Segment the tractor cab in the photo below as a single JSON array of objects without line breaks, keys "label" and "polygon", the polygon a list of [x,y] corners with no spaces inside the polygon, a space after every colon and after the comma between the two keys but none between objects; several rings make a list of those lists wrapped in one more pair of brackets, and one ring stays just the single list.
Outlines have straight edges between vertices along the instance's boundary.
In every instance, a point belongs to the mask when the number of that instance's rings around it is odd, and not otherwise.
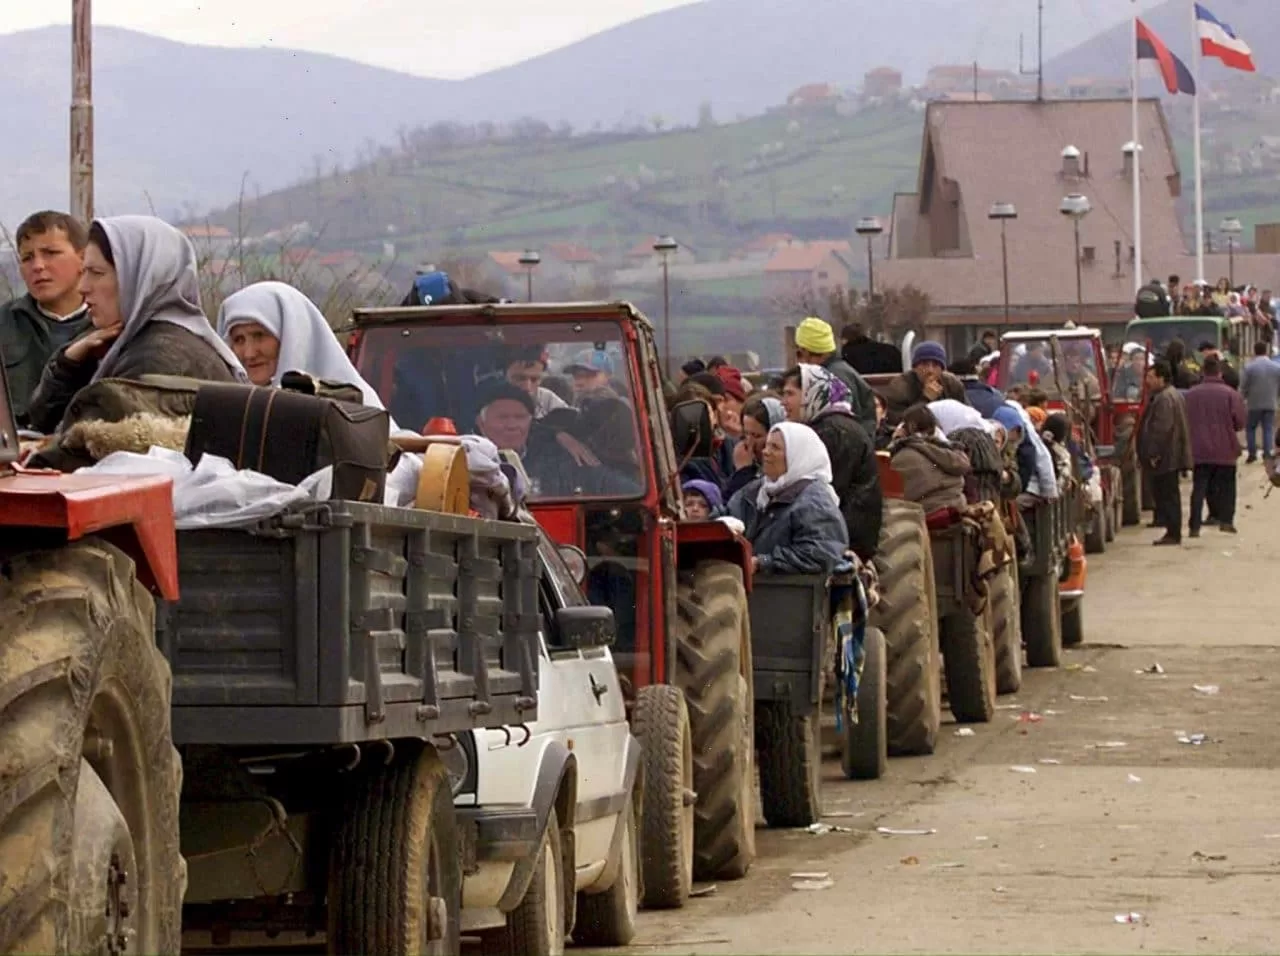
[{"label": "tractor cab", "polygon": [[1216,351],[1233,366],[1239,368],[1241,363],[1252,357],[1254,345],[1263,332],[1254,321],[1248,318],[1228,318],[1217,316],[1169,316],[1146,319],[1135,319],[1127,325],[1125,335],[1127,340],[1149,347],[1152,355],[1157,358],[1163,357],[1170,343],[1176,339],[1184,344],[1188,359],[1197,370],[1205,354],[1211,350]]},{"label": "tractor cab", "polygon": [[581,550],[586,562],[582,586],[590,601],[615,608],[618,635],[614,657],[633,687],[664,682],[674,648],[670,647],[677,570],[705,556],[721,556],[749,570],[748,547],[721,523],[685,524],[677,542],[676,527],[683,517],[676,456],[665,406],[652,325],[631,306],[615,302],[565,305],[491,304],[472,306],[433,306],[359,310],[354,315],[351,358],[403,428],[430,432],[448,420],[458,433],[477,433],[519,456],[529,482],[527,505],[555,542]]}]

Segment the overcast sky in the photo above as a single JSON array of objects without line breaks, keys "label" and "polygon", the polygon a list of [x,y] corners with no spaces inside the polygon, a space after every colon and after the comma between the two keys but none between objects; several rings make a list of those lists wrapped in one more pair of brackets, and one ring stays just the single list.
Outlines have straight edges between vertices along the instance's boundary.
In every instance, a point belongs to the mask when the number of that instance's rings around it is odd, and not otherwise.
[{"label": "overcast sky", "polygon": [[[695,0],[93,0],[94,22],[121,26],[186,42],[230,46],[274,45],[334,54],[381,66],[427,76],[462,77],[517,62],[634,18],[689,3]],[[0,34],[70,20],[71,0],[44,0],[34,3],[0,0]]]}]

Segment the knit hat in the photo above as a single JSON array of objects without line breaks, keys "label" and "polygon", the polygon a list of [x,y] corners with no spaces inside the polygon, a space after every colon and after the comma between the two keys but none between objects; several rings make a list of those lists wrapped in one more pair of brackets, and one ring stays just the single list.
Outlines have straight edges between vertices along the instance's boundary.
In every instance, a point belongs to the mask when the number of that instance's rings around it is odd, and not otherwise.
[{"label": "knit hat", "polygon": [[720,490],[714,483],[704,480],[697,479],[684,482],[681,489],[686,493],[696,493],[705,499],[712,512],[723,508],[723,498]]},{"label": "knit hat", "polygon": [[945,349],[941,344],[931,341],[923,341],[916,346],[912,354],[912,364],[913,368],[925,362],[933,362],[944,368],[947,366],[947,357]]},{"label": "knit hat", "polygon": [[740,402],[746,402],[746,390],[740,370],[732,366],[719,366],[715,373],[722,383],[726,394]]},{"label": "knit hat", "polygon": [[809,317],[804,319],[796,329],[795,338],[796,347],[815,355],[826,355],[835,352],[837,347],[832,327],[828,323],[817,317]]},{"label": "knit hat", "polygon": [[1048,417],[1048,413],[1044,408],[1037,406],[1031,406],[1026,408],[1027,413],[1034,425],[1039,429],[1043,427]]}]

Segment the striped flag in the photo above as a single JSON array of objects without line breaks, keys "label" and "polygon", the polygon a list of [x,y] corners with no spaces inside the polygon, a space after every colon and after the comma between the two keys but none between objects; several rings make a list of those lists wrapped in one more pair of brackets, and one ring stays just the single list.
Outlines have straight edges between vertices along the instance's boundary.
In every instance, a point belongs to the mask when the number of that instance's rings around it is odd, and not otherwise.
[{"label": "striped flag", "polygon": [[1249,72],[1257,72],[1252,56],[1250,47],[1237,36],[1229,25],[1220,21],[1202,5],[1198,3],[1194,5],[1202,56],[1218,58],[1229,68]]},{"label": "striped flag", "polygon": [[1139,18],[1136,22],[1137,44],[1136,55],[1138,60],[1149,59],[1157,62],[1166,88],[1170,94],[1184,93],[1195,96],[1196,86],[1193,76],[1186,66]]}]

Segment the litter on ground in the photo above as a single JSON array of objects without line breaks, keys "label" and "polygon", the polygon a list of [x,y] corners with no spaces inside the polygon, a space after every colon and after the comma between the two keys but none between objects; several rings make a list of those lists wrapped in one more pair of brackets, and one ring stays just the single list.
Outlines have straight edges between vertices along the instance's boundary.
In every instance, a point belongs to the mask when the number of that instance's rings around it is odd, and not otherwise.
[{"label": "litter on ground", "polygon": [[1128,913],[1117,914],[1114,918],[1115,922],[1119,924],[1138,924],[1144,921],[1141,914],[1136,912],[1130,912]]},{"label": "litter on ground", "polygon": [[877,827],[877,832],[884,835],[901,836],[919,836],[936,834],[937,830],[932,828],[924,829],[908,829],[885,827]]},{"label": "litter on ground", "polygon": [[972,737],[976,736],[976,732],[971,728],[967,727],[963,727],[958,729],[954,732],[954,736],[959,737]]},{"label": "litter on ground", "polygon": [[1193,690],[1200,694],[1207,696],[1214,696],[1219,694],[1220,688],[1218,685],[1210,684],[1203,685],[1199,684],[1194,684]]},{"label": "litter on ground", "polygon": [[1091,696],[1069,695],[1069,699],[1076,702],[1087,702],[1091,703],[1100,702],[1108,702],[1109,698],[1106,696]]},{"label": "litter on ground", "polygon": [[1037,772],[1035,768],[1028,766],[1016,765],[1009,768],[1012,772],[1024,774],[1034,774]]}]

